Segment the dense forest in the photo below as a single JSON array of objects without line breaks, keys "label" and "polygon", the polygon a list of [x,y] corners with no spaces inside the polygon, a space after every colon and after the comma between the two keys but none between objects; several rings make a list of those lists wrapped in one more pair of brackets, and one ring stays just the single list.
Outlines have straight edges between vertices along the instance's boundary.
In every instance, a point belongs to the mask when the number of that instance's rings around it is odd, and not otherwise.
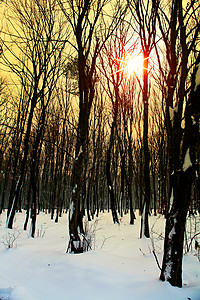
[{"label": "dense forest", "polygon": [[31,218],[31,236],[34,237],[37,217],[41,210],[51,214],[51,218],[58,222],[63,212],[69,211],[69,252],[80,253],[88,250],[87,240],[84,236],[83,216],[87,216],[89,221],[104,210],[111,211],[114,224],[125,214],[130,213],[130,224],[134,224],[135,210],[139,209],[141,216],[141,237],[149,238],[148,214],[163,214],[166,218],[165,244],[162,269],[160,278],[176,286],[182,286],[182,261],[185,226],[187,215],[200,213],[200,150],[199,129],[200,115],[200,0],[191,0],[187,2],[179,0],[123,0],[7,0],[0,3],[1,22],[0,27],[0,165],[0,213],[7,208],[7,227],[12,228],[16,211],[27,210],[27,216],[23,223],[26,231],[29,218]]}]

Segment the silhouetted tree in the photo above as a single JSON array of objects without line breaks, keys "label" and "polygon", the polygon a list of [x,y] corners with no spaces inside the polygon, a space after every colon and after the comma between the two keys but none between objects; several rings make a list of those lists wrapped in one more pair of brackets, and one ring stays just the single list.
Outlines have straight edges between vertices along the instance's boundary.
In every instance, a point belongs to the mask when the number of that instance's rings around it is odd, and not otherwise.
[{"label": "silhouetted tree", "polygon": [[182,287],[182,265],[183,247],[185,226],[187,214],[191,199],[191,189],[195,173],[196,163],[197,147],[199,140],[199,124],[200,108],[196,100],[199,93],[199,87],[196,80],[197,68],[200,58],[198,47],[198,39],[200,28],[198,18],[200,10],[200,6],[198,1],[192,1],[188,3],[185,9],[183,9],[183,1],[175,0],[170,2],[170,10],[168,15],[160,6],[158,17],[159,27],[165,48],[165,55],[168,65],[167,69],[162,67],[163,60],[158,56],[161,74],[165,81],[166,87],[164,94],[166,108],[165,115],[165,119],[167,131],[167,144],[169,156],[170,178],[170,204],[166,224],[164,250],[163,263],[160,277],[162,281],[168,280],[172,286]]}]

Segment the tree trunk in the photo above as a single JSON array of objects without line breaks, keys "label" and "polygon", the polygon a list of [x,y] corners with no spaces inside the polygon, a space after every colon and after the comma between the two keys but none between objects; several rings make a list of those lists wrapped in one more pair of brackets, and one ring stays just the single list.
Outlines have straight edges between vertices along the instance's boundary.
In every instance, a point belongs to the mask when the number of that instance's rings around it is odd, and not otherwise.
[{"label": "tree trunk", "polygon": [[134,219],[136,219],[133,207],[132,191],[133,177],[133,161],[132,146],[132,141],[131,134],[128,139],[129,144],[128,147],[128,155],[129,159],[128,166],[128,174],[127,178],[128,194],[130,206],[130,224],[133,225],[134,223]]},{"label": "tree trunk", "polygon": [[173,191],[174,197],[178,198],[173,200],[176,204],[171,210],[167,219],[166,224],[165,239],[164,250],[164,254],[161,274],[159,278],[163,281],[168,280],[172,286],[182,287],[182,267],[183,247],[185,227],[186,220],[187,214],[189,208],[191,197],[191,189],[194,176],[194,171],[193,167],[191,167],[185,171],[181,171],[177,176],[176,185],[176,191]]},{"label": "tree trunk", "polygon": [[[184,116],[185,122],[184,134],[181,134],[182,109],[180,114],[177,113],[174,118],[173,134],[174,138],[172,145],[174,145],[174,154],[170,161],[173,165],[170,165],[172,171],[174,166],[174,171],[170,173],[171,193],[172,207],[167,218],[165,235],[164,252],[163,263],[160,278],[163,281],[168,280],[172,286],[182,287],[182,267],[183,247],[185,227],[187,214],[191,201],[191,191],[192,185],[195,175],[195,170],[197,149],[197,145],[199,145],[199,129],[200,107],[199,102],[195,102],[198,98],[199,101],[200,85],[195,89],[196,81],[196,75],[200,58],[199,54],[196,64],[197,67],[192,75],[191,91],[186,103]],[[196,118],[196,122],[192,122],[192,118]],[[184,99],[180,97],[180,101]],[[181,103],[182,107],[183,110],[183,103]]]},{"label": "tree trunk", "polygon": [[20,174],[16,187],[13,198],[11,200],[10,210],[8,211],[7,226],[8,228],[12,229],[13,223],[14,218],[16,209],[20,194],[21,189],[23,182],[26,169],[26,166],[29,149],[29,142],[30,138],[31,130],[33,115],[34,110],[36,105],[36,101],[37,99],[33,96],[31,107],[29,115],[27,128],[26,135],[24,143],[24,156],[22,160],[20,172]]},{"label": "tree trunk", "polygon": [[107,151],[106,169],[107,182],[109,195],[110,195],[110,203],[112,214],[114,224],[117,223],[119,223],[116,208],[116,202],[113,185],[111,175],[111,153],[114,143],[114,129],[115,125],[113,120],[111,131],[109,147]]},{"label": "tree trunk", "polygon": [[80,196],[84,181],[84,166],[88,133],[88,128],[89,112],[86,105],[85,107],[80,106],[78,132],[77,140],[76,145],[76,151],[75,158],[73,166],[72,175],[72,197],[69,214],[69,232],[70,238],[67,250],[67,252],[74,253],[81,253],[88,250],[87,246],[87,241],[84,236],[85,234],[83,228],[82,218],[83,216],[80,210]]},{"label": "tree trunk", "polygon": [[150,236],[149,231],[149,225],[148,220],[150,201],[150,174],[149,165],[150,159],[148,141],[148,107],[149,103],[148,98],[148,61],[149,55],[148,53],[144,53],[144,60],[143,81],[143,105],[144,109],[143,124],[143,136],[144,158],[144,201],[142,213],[141,224],[141,232],[140,237],[143,237],[143,235],[147,238],[151,237]]},{"label": "tree trunk", "polygon": [[24,225],[24,230],[27,230],[27,228],[29,217],[30,202],[31,192],[31,183],[29,183],[29,187],[27,195],[27,208],[26,217]]}]

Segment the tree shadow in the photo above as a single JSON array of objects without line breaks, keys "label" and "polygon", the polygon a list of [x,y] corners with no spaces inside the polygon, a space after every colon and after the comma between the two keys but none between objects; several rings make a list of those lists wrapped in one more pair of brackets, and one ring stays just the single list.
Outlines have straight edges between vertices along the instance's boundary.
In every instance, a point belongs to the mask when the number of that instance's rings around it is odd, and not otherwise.
[{"label": "tree shadow", "polygon": [[11,297],[12,288],[8,288],[2,289],[0,287],[0,300],[11,300],[10,295]]}]

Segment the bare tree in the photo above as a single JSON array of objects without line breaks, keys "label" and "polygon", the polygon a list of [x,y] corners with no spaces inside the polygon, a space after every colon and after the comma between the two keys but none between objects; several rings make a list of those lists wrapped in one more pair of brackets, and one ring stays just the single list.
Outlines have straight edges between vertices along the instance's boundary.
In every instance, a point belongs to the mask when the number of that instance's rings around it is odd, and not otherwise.
[{"label": "bare tree", "polygon": [[[45,1],[41,0],[31,0],[25,2],[21,0],[15,1],[9,0],[8,6],[8,10],[11,14],[7,20],[11,31],[5,32],[7,39],[2,43],[5,50],[2,57],[4,66],[10,69],[17,77],[23,90],[26,106],[27,118],[25,122],[23,145],[23,155],[20,166],[20,171],[17,183],[15,184],[14,193],[10,195],[7,224],[8,228],[12,228],[13,220],[27,168],[27,163],[30,147],[30,141],[32,126],[35,120],[35,112],[37,107],[42,103],[44,108],[48,106],[48,101],[59,75],[62,58],[61,54],[65,45],[66,35],[64,39],[60,18],[57,19],[56,6],[56,2],[52,0]],[[35,154],[38,148],[40,137],[36,137],[36,145]],[[42,124],[37,134],[41,133]],[[44,113],[43,108],[41,112]]]},{"label": "bare tree", "polygon": [[[95,65],[99,43],[97,38],[94,50],[91,55],[93,45],[96,26],[99,17],[104,3],[87,0],[83,2],[69,1],[64,5],[62,1],[59,2],[63,12],[72,29],[75,40],[74,49],[76,50],[78,57],[78,79],[79,101],[79,112],[76,145],[74,163],[72,173],[72,199],[70,208],[69,225],[69,229],[70,239],[68,249],[69,252],[79,253],[85,251],[84,244],[81,239],[81,235],[84,235],[81,212],[80,211],[80,195],[82,187],[83,178],[82,177],[84,173],[83,169],[84,163],[84,159],[88,137],[88,124],[90,112],[95,90],[94,88],[95,84]],[[95,6],[95,9],[91,9],[91,5]]]},{"label": "bare tree", "polygon": [[[130,27],[122,22],[118,26],[102,49],[101,58],[101,64],[102,82],[105,92],[105,97],[107,97],[111,104],[111,109],[107,109],[109,114],[109,122],[110,130],[107,149],[106,166],[106,170],[108,190],[110,198],[110,204],[114,223],[118,223],[118,218],[116,210],[116,205],[118,205],[118,209],[121,216],[128,206],[125,199],[127,198],[125,191],[126,184],[128,187],[128,196],[130,205],[131,219],[132,225],[134,219],[132,201],[133,165],[132,146],[133,112],[134,100],[136,85],[135,87],[136,80],[133,74],[130,75],[127,68],[129,60],[131,55],[134,56],[134,50],[136,46],[134,43],[130,43],[131,39],[129,32]],[[120,176],[115,176],[115,174],[119,174]],[[115,161],[113,165],[111,161]]]},{"label": "bare tree", "polygon": [[[102,29],[101,26],[100,19],[102,15],[102,11],[107,2],[103,0],[69,1],[65,3],[59,0],[60,5],[68,23],[71,25],[72,35],[71,44],[76,52],[78,69],[78,82],[79,110],[77,134],[74,162],[72,173],[72,199],[70,208],[69,227],[70,239],[68,249],[69,252],[79,253],[87,250],[86,241],[84,237],[84,233],[82,221],[82,214],[80,208],[80,194],[82,189],[84,170],[84,164],[87,146],[88,136],[88,124],[92,103],[94,98],[96,81],[95,74],[95,68],[97,56],[102,43],[101,36]],[[119,9],[117,5],[116,16]],[[102,24],[106,23],[102,19]]]},{"label": "bare tree", "polygon": [[14,121],[12,121],[16,118],[15,113],[13,113],[11,108],[15,107],[15,102],[11,93],[9,90],[8,84],[6,80],[0,77],[0,115],[1,113],[0,122],[0,165],[1,172],[0,177],[1,186],[0,190],[1,198],[0,215],[7,204],[6,201],[6,194],[8,191],[8,185],[10,174],[12,163],[12,147],[11,145],[13,140],[16,133],[13,129],[12,123],[13,125]]},{"label": "bare tree", "polygon": [[143,55],[143,78],[141,84],[142,88],[143,110],[143,134],[144,168],[144,200],[142,208],[141,229],[140,237],[149,237],[149,228],[148,219],[150,203],[150,196],[151,192],[150,187],[150,171],[149,167],[150,161],[149,145],[148,141],[149,135],[148,131],[149,123],[149,99],[150,95],[149,80],[149,61],[151,52],[154,47],[155,34],[156,30],[156,19],[158,7],[158,1],[151,1],[135,0],[135,1],[128,3],[133,17],[137,27],[141,46]]},{"label": "bare tree", "polygon": [[[181,287],[182,285],[182,266],[183,246],[186,218],[191,199],[191,188],[195,173],[196,163],[197,147],[199,140],[199,125],[200,108],[196,101],[199,91],[199,87],[196,80],[197,69],[200,59],[200,55],[198,49],[198,39],[200,31],[199,17],[200,11],[199,1],[190,1],[185,8],[182,1],[173,0],[169,4],[169,11],[164,10],[160,7],[158,16],[159,28],[162,35],[165,51],[165,59],[162,61],[157,50],[161,76],[165,81],[166,88],[163,94],[165,101],[165,119],[167,131],[167,144],[169,156],[170,178],[170,204],[166,224],[163,263],[160,277],[162,281],[169,281],[171,285]],[[168,65],[167,68],[162,68],[162,63],[166,60]]]},{"label": "bare tree", "polygon": [[112,121],[110,125],[111,128],[106,157],[106,171],[108,190],[110,198],[110,202],[113,220],[114,223],[119,223],[116,208],[116,200],[117,196],[114,189],[112,174],[112,156],[116,156],[116,151],[114,151],[115,146],[116,148],[115,142],[117,138],[117,126],[119,126],[120,104],[121,99],[120,90],[123,78],[123,71],[122,73],[123,65],[123,60],[125,51],[124,46],[124,41],[120,35],[118,38],[118,28],[110,39],[108,45],[104,45],[104,52],[101,56],[101,60],[102,72],[106,80],[107,84],[105,88],[107,91],[107,96],[111,101],[112,105],[111,112]]}]

